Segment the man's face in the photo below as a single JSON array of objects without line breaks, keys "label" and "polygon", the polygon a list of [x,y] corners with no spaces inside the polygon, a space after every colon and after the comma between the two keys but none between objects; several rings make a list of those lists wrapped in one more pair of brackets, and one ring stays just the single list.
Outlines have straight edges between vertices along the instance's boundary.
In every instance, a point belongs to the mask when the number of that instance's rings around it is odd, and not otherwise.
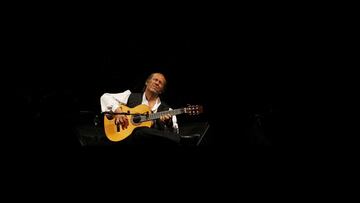
[{"label": "man's face", "polygon": [[163,91],[166,81],[165,77],[161,74],[156,73],[156,74],[152,75],[154,76],[146,82],[147,88],[149,90],[154,93],[159,94],[161,94]]}]

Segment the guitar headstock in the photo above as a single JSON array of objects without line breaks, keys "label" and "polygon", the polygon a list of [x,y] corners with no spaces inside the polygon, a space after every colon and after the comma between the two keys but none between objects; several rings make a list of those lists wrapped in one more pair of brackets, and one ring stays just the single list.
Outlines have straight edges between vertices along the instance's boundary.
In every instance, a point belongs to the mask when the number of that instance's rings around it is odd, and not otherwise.
[{"label": "guitar headstock", "polygon": [[201,105],[188,105],[188,106],[183,109],[185,109],[185,113],[189,114],[190,115],[197,115],[201,113],[203,113],[203,106]]}]

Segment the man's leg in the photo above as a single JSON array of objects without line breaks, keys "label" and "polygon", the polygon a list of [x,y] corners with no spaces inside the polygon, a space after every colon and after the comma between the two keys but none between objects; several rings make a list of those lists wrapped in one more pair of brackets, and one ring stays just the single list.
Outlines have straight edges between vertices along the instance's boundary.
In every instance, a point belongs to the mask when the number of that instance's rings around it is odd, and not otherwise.
[{"label": "man's leg", "polygon": [[137,144],[148,144],[163,145],[167,145],[176,144],[180,143],[180,135],[177,134],[172,132],[164,131],[163,131],[156,129],[144,127],[138,127],[140,128],[136,128],[130,137],[129,136],[130,143]]}]

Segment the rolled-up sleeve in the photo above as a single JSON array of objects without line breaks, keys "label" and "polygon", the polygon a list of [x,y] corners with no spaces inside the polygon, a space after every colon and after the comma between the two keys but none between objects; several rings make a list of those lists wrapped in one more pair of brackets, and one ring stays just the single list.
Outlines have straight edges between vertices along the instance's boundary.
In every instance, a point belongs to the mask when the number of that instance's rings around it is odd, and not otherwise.
[{"label": "rolled-up sleeve", "polygon": [[121,93],[114,93],[116,94],[110,93],[105,93],[100,97],[101,111],[103,112],[107,112],[111,111],[113,112],[118,108],[120,104],[127,104],[128,99],[131,93],[131,91],[129,90],[127,90]]},{"label": "rolled-up sleeve", "polygon": [[[175,116],[176,115],[172,116],[172,126],[174,129],[178,129],[177,117]],[[169,108],[169,110],[174,110],[171,108]]]}]

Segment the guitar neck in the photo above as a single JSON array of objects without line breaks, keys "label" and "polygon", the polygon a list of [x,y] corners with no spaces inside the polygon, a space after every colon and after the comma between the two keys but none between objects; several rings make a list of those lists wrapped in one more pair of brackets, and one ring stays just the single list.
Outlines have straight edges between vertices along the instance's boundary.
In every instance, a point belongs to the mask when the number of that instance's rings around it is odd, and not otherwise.
[{"label": "guitar neck", "polygon": [[172,116],[181,114],[185,113],[185,108],[180,108],[178,109],[177,109],[166,111],[159,112],[151,114],[148,116],[147,120],[152,120],[159,119],[161,116],[170,114]]}]

